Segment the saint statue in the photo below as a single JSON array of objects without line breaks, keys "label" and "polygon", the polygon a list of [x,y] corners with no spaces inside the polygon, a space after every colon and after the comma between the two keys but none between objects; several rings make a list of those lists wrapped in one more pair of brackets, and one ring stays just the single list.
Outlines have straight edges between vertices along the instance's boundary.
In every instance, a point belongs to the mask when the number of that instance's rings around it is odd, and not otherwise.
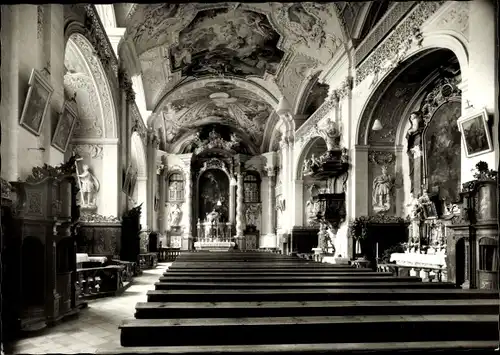
[{"label": "saint statue", "polygon": [[407,152],[409,159],[409,168],[411,187],[411,192],[414,192],[414,172],[415,160],[419,159],[422,148],[422,134],[424,127],[424,123],[421,112],[417,111],[412,113],[411,114],[409,120],[411,125],[407,132],[406,137],[408,143]]},{"label": "saint statue", "polygon": [[414,197],[413,193],[410,193],[410,202],[407,206],[411,207],[410,212],[411,225],[410,232],[410,244],[419,244],[420,238],[420,227],[422,214],[422,210],[421,205],[418,199]]},{"label": "saint statue", "polygon": [[386,212],[390,209],[391,205],[391,193],[394,183],[394,179],[391,175],[387,173],[387,167],[382,165],[382,174],[376,177],[373,182],[372,203],[374,209],[376,213],[382,212]]},{"label": "saint statue", "polygon": [[211,224],[218,223],[219,221],[219,213],[213,209],[212,212],[208,213],[207,213],[206,217],[206,221],[210,223]]},{"label": "saint statue", "polygon": [[83,168],[83,173],[78,175],[77,175],[81,185],[82,202],[83,206],[95,206],[95,195],[99,190],[100,186],[98,181],[96,177],[89,171],[89,166],[85,164],[81,167]]},{"label": "saint statue", "polygon": [[313,226],[315,224],[317,216],[317,210],[316,212],[314,201],[313,203],[312,199],[309,199],[306,203],[306,209],[307,221],[309,226]]},{"label": "saint statue", "polygon": [[179,224],[181,220],[182,215],[182,211],[180,208],[179,204],[175,204],[173,209],[171,211],[169,217],[169,222],[170,226],[179,226]]},{"label": "saint statue", "polygon": [[245,213],[246,225],[249,226],[256,226],[256,215],[255,211],[251,208],[247,208]]}]

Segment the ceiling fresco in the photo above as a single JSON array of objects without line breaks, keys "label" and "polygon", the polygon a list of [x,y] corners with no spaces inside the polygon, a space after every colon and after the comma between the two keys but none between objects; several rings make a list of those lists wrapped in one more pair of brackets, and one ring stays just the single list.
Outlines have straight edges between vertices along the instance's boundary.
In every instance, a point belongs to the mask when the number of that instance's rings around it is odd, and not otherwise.
[{"label": "ceiling fresco", "polygon": [[[342,23],[337,16],[337,10],[334,3],[297,2],[293,3],[268,2],[256,3],[188,3],[135,4],[123,19],[126,29],[125,38],[133,56],[139,59],[147,108],[153,111],[155,119],[154,128],[162,127],[165,147],[189,130],[217,122],[241,129],[256,146],[261,146],[264,139],[264,128],[274,109],[266,102],[277,101],[283,95],[293,104],[304,81],[311,79],[309,73],[316,72],[328,65],[344,42]],[[218,82],[188,90],[176,90],[200,79],[218,77],[236,78],[244,81],[247,89]],[[317,106],[324,94],[319,93],[310,97],[308,111]],[[272,98],[258,96],[258,90],[250,89],[251,84],[261,88],[268,93],[272,93]],[[158,104],[167,99],[169,104]]]},{"label": "ceiling fresco", "polygon": [[209,123],[220,122],[232,126],[240,127],[256,145],[261,145],[265,124],[273,109],[270,105],[262,100],[258,95],[229,83],[223,82],[211,82],[200,88],[193,89],[180,97],[175,98],[163,108],[163,117],[166,129],[166,142],[170,143],[187,129],[192,129]]},{"label": "ceiling fresco", "polygon": [[213,9],[199,12],[194,20],[184,29],[180,32],[178,44],[170,49],[172,71],[182,70],[183,76],[196,76],[210,74],[220,74],[240,76],[256,75],[262,77],[267,72],[275,74],[285,53],[276,47],[279,39],[278,33],[274,30],[265,16],[255,12],[236,9]]}]

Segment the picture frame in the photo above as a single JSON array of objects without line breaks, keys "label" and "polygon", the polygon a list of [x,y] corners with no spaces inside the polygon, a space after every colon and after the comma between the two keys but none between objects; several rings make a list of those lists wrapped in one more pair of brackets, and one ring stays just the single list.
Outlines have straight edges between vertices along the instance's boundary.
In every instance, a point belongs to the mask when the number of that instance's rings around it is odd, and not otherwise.
[{"label": "picture frame", "polygon": [[53,93],[53,89],[49,82],[46,80],[38,70],[32,69],[28,83],[29,87],[19,122],[22,127],[37,136],[40,136],[47,110]]},{"label": "picture frame", "polygon": [[63,111],[60,115],[52,140],[51,145],[63,153],[65,153],[67,149],[77,118],[77,114],[76,113],[71,106],[66,100],[63,106]]},{"label": "picture frame", "polygon": [[458,119],[457,122],[461,134],[466,156],[468,158],[478,156],[493,151],[493,147],[491,135],[488,123],[488,115],[487,110],[484,108],[480,110],[472,111]]}]

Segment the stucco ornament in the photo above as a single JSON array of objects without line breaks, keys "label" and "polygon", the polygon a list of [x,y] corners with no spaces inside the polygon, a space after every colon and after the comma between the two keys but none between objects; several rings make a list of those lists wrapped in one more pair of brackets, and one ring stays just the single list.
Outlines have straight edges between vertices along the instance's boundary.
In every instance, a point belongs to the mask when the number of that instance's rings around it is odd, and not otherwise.
[{"label": "stucco ornament", "polygon": [[116,130],[116,116],[114,108],[114,101],[111,94],[111,89],[107,77],[104,72],[101,64],[94,54],[94,50],[86,38],[79,34],[74,34],[70,38],[82,53],[87,63],[96,85],[100,103],[102,110],[102,115],[104,123],[104,134],[106,138],[115,138],[117,133]]},{"label": "stucco ornament", "polygon": [[[377,77],[376,81],[388,70],[398,64],[398,61],[405,55],[409,48],[405,48],[413,44],[417,45],[421,44],[421,37],[415,34],[415,29],[419,29],[425,21],[431,17],[446,1],[433,1],[431,2],[421,2],[411,12],[387,37],[356,69],[356,86],[371,75]],[[377,68],[386,68],[378,71]]]},{"label": "stucco ornament", "polygon": [[286,49],[293,49],[294,52],[299,53],[319,61],[325,65],[333,56],[337,48],[340,43],[336,36],[330,32],[328,34],[325,30],[328,24],[320,14],[324,14],[324,7],[311,3],[277,3],[272,3],[273,12],[272,13],[276,23],[283,29],[284,35],[282,47]]},{"label": "stucco ornament", "polygon": [[325,140],[328,150],[336,149],[340,147],[340,142],[342,135],[342,126],[340,122],[329,117],[317,124],[317,128],[320,136]]},{"label": "stucco ornament", "polygon": [[118,71],[118,61],[111,44],[94,5],[83,5],[86,13],[85,22],[85,27],[87,31],[87,37],[95,49],[100,60],[106,71],[112,72],[116,78]]},{"label": "stucco ornament", "polygon": [[102,159],[103,157],[103,146],[99,144],[81,144],[73,146],[72,151],[74,154],[78,154],[80,156],[88,156],[92,159]]}]

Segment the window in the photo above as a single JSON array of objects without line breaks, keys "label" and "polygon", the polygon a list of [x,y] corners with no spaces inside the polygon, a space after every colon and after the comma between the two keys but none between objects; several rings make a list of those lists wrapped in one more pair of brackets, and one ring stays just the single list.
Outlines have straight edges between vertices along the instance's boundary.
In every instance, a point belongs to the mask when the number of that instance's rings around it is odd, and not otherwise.
[{"label": "window", "polygon": [[168,194],[168,201],[182,201],[184,198],[184,181],[183,176],[179,173],[174,173],[169,176]]},{"label": "window", "polygon": [[260,187],[259,180],[257,176],[253,174],[247,174],[244,179],[244,202],[256,203],[260,202]]}]

